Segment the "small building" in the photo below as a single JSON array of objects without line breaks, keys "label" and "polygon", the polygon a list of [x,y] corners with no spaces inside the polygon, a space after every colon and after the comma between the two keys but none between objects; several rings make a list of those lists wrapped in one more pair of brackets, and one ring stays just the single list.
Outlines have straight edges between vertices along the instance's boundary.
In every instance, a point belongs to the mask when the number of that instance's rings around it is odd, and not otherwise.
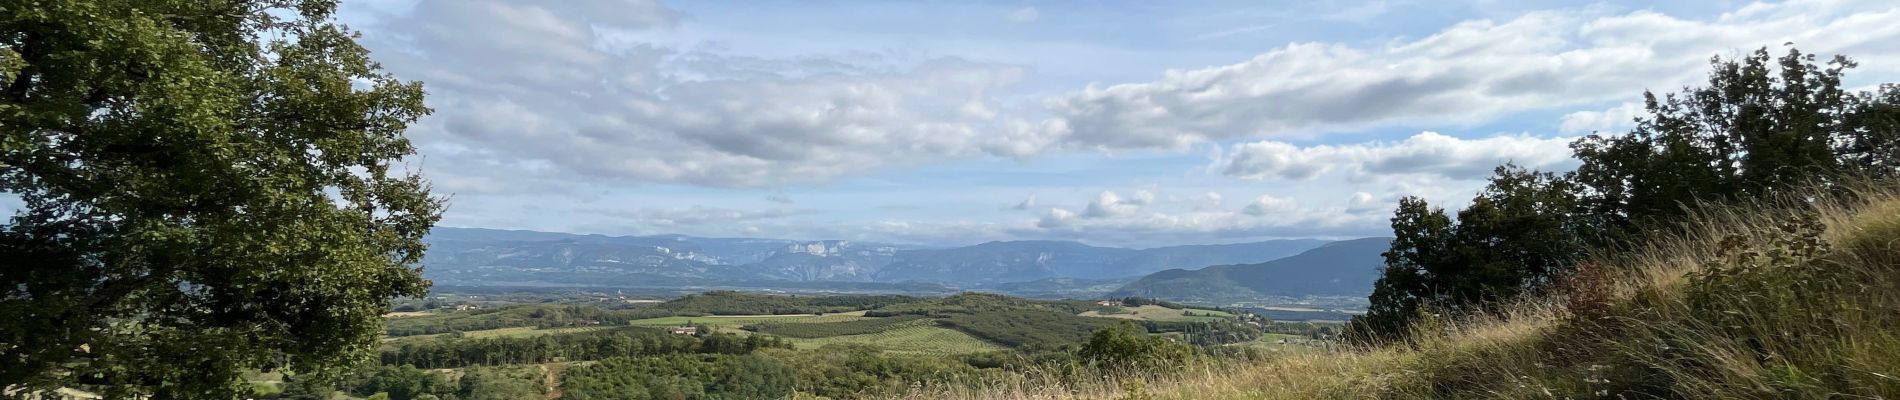
[{"label": "small building", "polygon": [[1108,307],[1119,306],[1122,304],[1120,301],[1112,300],[1101,300],[1096,303],[1100,306]]},{"label": "small building", "polygon": [[696,335],[698,334],[697,327],[693,326],[679,326],[671,328],[670,332],[674,334]]},{"label": "small building", "polygon": [[460,311],[479,310],[481,306],[470,304],[458,304],[454,306],[455,311]]}]

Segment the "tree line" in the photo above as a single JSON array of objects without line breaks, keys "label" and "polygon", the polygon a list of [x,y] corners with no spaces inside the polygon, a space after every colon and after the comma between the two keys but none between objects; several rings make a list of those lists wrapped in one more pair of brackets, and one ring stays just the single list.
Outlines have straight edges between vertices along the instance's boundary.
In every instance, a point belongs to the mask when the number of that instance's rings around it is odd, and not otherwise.
[{"label": "tree line", "polygon": [[510,306],[498,309],[469,311],[422,316],[386,319],[384,331],[389,336],[407,336],[463,332],[529,326],[540,328],[549,328],[594,325],[624,325],[634,320],[668,316],[673,314],[661,310],[641,309],[611,310],[589,305],[549,304],[528,304]]},{"label": "tree line", "polygon": [[384,365],[408,365],[427,369],[570,361],[597,360],[613,357],[623,357],[689,353],[724,354],[746,354],[762,348],[790,348],[787,342],[772,336],[720,334],[682,335],[649,328],[628,327],[609,330],[512,338],[444,339],[402,345],[382,352],[379,358]]}]

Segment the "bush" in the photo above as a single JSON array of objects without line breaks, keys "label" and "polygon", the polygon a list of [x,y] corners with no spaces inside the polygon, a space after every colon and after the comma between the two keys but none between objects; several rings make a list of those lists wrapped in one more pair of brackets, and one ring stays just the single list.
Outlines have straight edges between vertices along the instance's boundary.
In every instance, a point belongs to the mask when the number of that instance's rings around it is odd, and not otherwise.
[{"label": "bush", "polygon": [[1192,348],[1161,337],[1152,336],[1133,324],[1124,323],[1094,332],[1078,352],[1081,358],[1093,366],[1114,370],[1163,370],[1185,364],[1193,355]]}]

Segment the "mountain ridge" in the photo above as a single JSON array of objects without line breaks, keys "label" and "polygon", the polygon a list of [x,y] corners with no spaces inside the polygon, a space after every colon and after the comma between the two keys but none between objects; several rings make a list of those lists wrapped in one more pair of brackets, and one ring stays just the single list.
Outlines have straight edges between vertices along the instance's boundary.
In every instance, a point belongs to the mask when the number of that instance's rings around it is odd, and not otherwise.
[{"label": "mountain ridge", "polygon": [[932,283],[972,287],[1018,282],[1074,282],[1078,279],[1093,287],[1107,281],[1133,279],[1166,269],[1269,261],[1332,243],[1316,239],[1289,239],[1242,243],[1166,246],[1140,249],[1098,246],[1073,241],[1051,240],[992,241],[967,246],[940,248],[842,240],[807,241],[754,238],[705,238],[681,235],[617,236],[498,229],[441,227],[424,239],[432,246],[424,261],[431,278],[462,285],[479,284],[485,280],[532,281],[566,284],[589,279],[564,279],[561,274],[584,274],[589,276],[636,275],[620,281],[639,281],[638,277],[668,277],[665,282],[751,281]]},{"label": "mountain ridge", "polygon": [[1196,269],[1171,269],[1154,272],[1109,293],[1114,297],[1135,296],[1181,301],[1219,301],[1277,296],[1369,296],[1373,281],[1378,280],[1383,262],[1381,253],[1388,248],[1391,238],[1374,237],[1331,242],[1291,256],[1258,263],[1217,265]]}]

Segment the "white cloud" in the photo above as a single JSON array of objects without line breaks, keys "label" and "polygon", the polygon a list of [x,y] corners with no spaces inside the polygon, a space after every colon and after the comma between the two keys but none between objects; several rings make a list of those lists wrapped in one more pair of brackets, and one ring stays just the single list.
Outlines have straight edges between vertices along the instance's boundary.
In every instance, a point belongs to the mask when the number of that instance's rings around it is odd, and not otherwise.
[{"label": "white cloud", "polygon": [[[1014,83],[1023,75],[1019,67],[975,63],[949,58],[897,62],[892,65],[861,65],[815,57],[787,60],[752,59],[697,49],[681,50],[605,39],[600,32],[664,29],[673,24],[673,12],[650,2],[596,0],[546,3],[426,0],[416,5],[411,15],[374,26],[366,42],[398,77],[426,81],[436,113],[414,134],[424,146],[475,149],[479,158],[548,163],[581,177],[715,186],[764,186],[823,181],[844,175],[984,154],[977,140],[999,122],[992,91]],[[454,164],[465,160],[445,156],[437,162]]]},{"label": "white cloud", "polygon": [[1412,174],[1438,175],[1456,179],[1475,179],[1485,177],[1497,166],[1505,162],[1513,162],[1526,167],[1552,170],[1573,169],[1575,162],[1568,147],[1573,138],[1541,138],[1526,136],[1502,136],[1480,139],[1462,139],[1431,132],[1423,132],[1399,142],[1377,142],[1343,145],[1322,145],[1302,147],[1282,142],[1266,141],[1236,144],[1209,167],[1226,175],[1246,179],[1268,179],[1306,180],[1330,171],[1341,170],[1356,178]]},{"label": "white cloud", "polygon": [[1015,210],[1028,210],[1036,207],[1036,196],[1032,194],[1012,207],[1011,208]]},{"label": "white cloud", "polygon": [[[1021,188],[971,201],[1003,222],[942,218],[943,212],[907,221],[870,221],[859,216],[831,219],[779,209],[739,210],[769,192],[738,190],[740,201],[704,203],[733,208],[675,207],[619,212],[625,223],[663,232],[855,239],[928,238],[917,242],[1068,237],[1107,243],[1203,242],[1271,236],[1380,234],[1394,198],[1419,193],[1449,206],[1466,199],[1492,167],[1507,160],[1545,169],[1569,169],[1567,139],[1524,135],[1469,139],[1427,132],[1398,141],[1345,144],[1319,138],[1339,130],[1491,123],[1505,117],[1563,115],[1560,126],[1567,137],[1592,130],[1618,131],[1629,105],[1598,111],[1571,112],[1629,101],[1646,88],[1663,92],[1701,80],[1707,58],[1793,41],[1812,53],[1850,53],[1863,63],[1851,76],[1889,77],[1900,65],[1900,15],[1889,2],[1805,1],[1754,4],[1722,16],[1697,19],[1641,11],[1614,15],[1602,8],[1532,13],[1508,19],[1467,21],[1424,36],[1372,41],[1293,43],[1226,65],[1170,71],[1151,81],[1121,84],[1123,77],[1087,87],[1015,84],[1033,68],[965,61],[925,38],[917,50],[830,54],[789,49],[757,57],[729,51],[718,40],[742,35],[713,35],[654,1],[606,0],[535,2],[420,0],[408,14],[367,25],[365,42],[397,76],[426,82],[436,114],[420,122],[410,134],[423,150],[425,171],[444,191],[464,193],[456,213],[487,205],[490,214],[456,220],[529,221],[567,205],[552,200],[532,213],[504,206],[537,193],[572,190],[574,198],[645,189],[637,184],[734,187],[799,185],[958,159],[997,157],[1029,158],[1054,152],[1222,147],[1208,170],[1245,179],[1275,179],[1276,202],[1246,197],[1223,205],[1221,193],[1192,194],[1229,184],[1142,183],[1149,190],[1075,188],[1069,203],[1032,196],[1015,205],[1028,213],[999,211]],[[800,196],[800,205],[829,206],[823,199]],[[700,204],[683,200],[661,200],[659,206]],[[1377,15],[1379,4],[1369,4],[1358,15]],[[521,197],[483,204],[476,198]],[[987,9],[991,20],[1010,9]]]},{"label": "white cloud", "polygon": [[1845,53],[1864,58],[1897,59],[1894,43],[1900,43],[1900,8],[1879,2],[1799,1],[1755,6],[1711,20],[1684,19],[1645,11],[1619,15],[1571,11],[1532,12],[1506,21],[1475,20],[1463,22],[1424,38],[1395,40],[1368,47],[1326,43],[1295,43],[1261,54],[1245,62],[1199,69],[1167,71],[1160,80],[1089,88],[1051,101],[1051,109],[1068,129],[1059,140],[1038,139],[1058,147],[1106,149],[1178,149],[1194,143],[1247,137],[1314,136],[1330,130],[1423,123],[1470,124],[1493,120],[1501,115],[1632,98],[1645,89],[1669,90],[1702,78],[1708,56],[1792,41],[1811,53]]},{"label": "white cloud", "polygon": [[1153,192],[1146,190],[1136,190],[1126,202],[1129,204],[1137,206],[1145,206],[1151,204],[1155,201],[1155,195]]},{"label": "white cloud", "polygon": [[1647,114],[1642,103],[1626,102],[1615,107],[1601,111],[1580,111],[1567,114],[1561,118],[1560,128],[1562,132],[1573,134],[1585,134],[1601,132],[1607,134],[1623,133],[1634,127],[1634,119]]},{"label": "white cloud", "polygon": [[[1900,28],[1894,27],[1900,11],[1874,2],[1805,1],[1751,6],[1710,20],[1686,19],[1644,11],[1615,15],[1592,11],[1533,12],[1506,21],[1468,20],[1427,36],[1371,44],[1291,43],[1236,64],[1167,72],[1156,81],[1091,87],[1037,101],[1002,100],[1026,72],[1022,67],[971,62],[951,57],[928,59],[888,55],[751,57],[722,53],[717,45],[663,42],[652,37],[681,24],[679,14],[651,0],[587,0],[523,3],[482,0],[422,0],[406,15],[369,25],[365,42],[398,77],[426,81],[436,114],[418,125],[413,136],[431,157],[435,175],[458,175],[473,163],[550,165],[536,176],[731,187],[792,185],[956,159],[996,156],[1024,158],[1055,150],[1177,149],[1213,140],[1323,135],[1329,130],[1416,123],[1478,123],[1511,113],[1627,99],[1644,89],[1666,89],[1698,79],[1707,56],[1793,40],[1811,52],[1856,54],[1868,65],[1900,65]],[[1590,129],[1618,121],[1620,110],[1566,116],[1565,130]],[[1309,159],[1257,160],[1284,163],[1275,173],[1297,178],[1313,172]],[[1015,21],[1033,20],[1041,11],[1028,6],[1007,15]],[[462,180],[476,191],[510,187],[507,183]],[[1361,14],[1376,15],[1385,5],[1371,1]]]},{"label": "white cloud", "polygon": [[1256,216],[1263,216],[1274,215],[1298,210],[1298,206],[1291,200],[1262,194],[1241,210],[1244,214]]},{"label": "white cloud", "polygon": [[[1347,202],[1319,202],[1325,205],[1309,207],[1290,197],[1261,195],[1236,208],[1206,207],[1206,202],[1225,197],[1215,192],[1205,192],[1201,198],[1159,201],[1138,209],[1126,209],[1122,212],[1091,215],[1086,210],[1080,213],[1061,207],[1053,207],[1034,220],[1004,231],[1010,238],[1079,239],[1102,244],[1146,246],[1193,243],[1218,243],[1290,237],[1321,237],[1340,238],[1385,235],[1385,221],[1393,202],[1380,202],[1367,192],[1364,199]],[[1124,199],[1105,200],[1112,192],[1096,195],[1089,203],[1090,209],[1102,204],[1128,205]]]},{"label": "white cloud", "polygon": [[1011,12],[1005,18],[1013,23],[1026,23],[1033,22],[1039,19],[1040,14],[1037,8],[1033,7],[1024,7]]},{"label": "white cloud", "polygon": [[1052,208],[1038,221],[1037,226],[1041,228],[1061,228],[1069,226],[1071,222],[1077,219],[1077,215],[1073,212],[1062,208]]},{"label": "white cloud", "polygon": [[[1103,191],[1093,200],[1087,206],[1081,216],[1088,218],[1102,218],[1129,215],[1139,210],[1141,205],[1147,203],[1143,201],[1126,201],[1113,191]],[[1152,201],[1152,193],[1146,199]]]},{"label": "white cloud", "polygon": [[1381,211],[1384,204],[1375,202],[1375,197],[1370,193],[1361,191],[1353,193],[1349,198],[1347,210],[1354,213],[1361,213],[1371,211]]}]

